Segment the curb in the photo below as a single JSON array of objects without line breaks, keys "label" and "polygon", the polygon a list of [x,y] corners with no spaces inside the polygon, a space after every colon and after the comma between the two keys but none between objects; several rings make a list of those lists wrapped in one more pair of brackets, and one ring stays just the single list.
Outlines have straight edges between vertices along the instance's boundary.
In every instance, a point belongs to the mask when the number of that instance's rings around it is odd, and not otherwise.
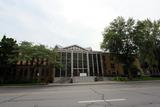
[{"label": "curb", "polygon": [[62,84],[64,83],[58,84],[54,83],[50,84],[47,85],[50,86],[76,86],[89,85],[101,85],[105,84],[105,85],[118,84],[122,84],[126,82],[96,82],[90,83],[92,82],[88,83],[70,83]]},{"label": "curb", "polygon": [[146,81],[105,81],[101,82],[103,81],[99,82],[94,82],[80,83],[57,83],[43,84],[33,85],[15,86],[17,85],[9,86],[0,86],[0,88],[26,88],[29,87],[27,88],[34,87],[51,87],[66,86],[78,86],[93,85],[105,85],[120,84],[124,84],[122,85],[127,84],[142,83],[148,83],[159,82],[160,84],[160,80],[148,80]]},{"label": "curb", "polygon": [[57,86],[77,86],[90,85],[105,85],[118,84],[128,84],[141,83],[147,83],[160,82],[160,80],[149,80],[145,81],[110,81],[96,82],[80,83],[55,83],[49,84],[46,86],[50,87],[54,86],[52,87]]}]

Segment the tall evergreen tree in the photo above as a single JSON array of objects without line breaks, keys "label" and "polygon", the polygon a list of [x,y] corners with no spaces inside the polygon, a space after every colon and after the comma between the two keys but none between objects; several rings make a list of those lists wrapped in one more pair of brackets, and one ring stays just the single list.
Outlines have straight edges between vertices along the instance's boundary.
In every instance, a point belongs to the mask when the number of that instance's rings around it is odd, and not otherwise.
[{"label": "tall evergreen tree", "polygon": [[13,64],[17,61],[18,53],[18,46],[17,41],[12,38],[8,38],[4,35],[1,41],[0,42],[0,57],[1,61],[0,59],[0,65]]}]

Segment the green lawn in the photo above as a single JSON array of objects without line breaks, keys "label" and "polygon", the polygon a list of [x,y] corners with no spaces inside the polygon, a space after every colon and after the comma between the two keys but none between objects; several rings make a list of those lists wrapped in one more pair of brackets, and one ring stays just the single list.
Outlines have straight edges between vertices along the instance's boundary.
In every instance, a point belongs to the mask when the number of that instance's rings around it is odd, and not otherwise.
[{"label": "green lawn", "polygon": [[113,77],[113,79],[111,80],[116,81],[139,81],[152,80],[160,80],[160,77],[153,77],[147,76],[143,76],[141,77],[136,77],[131,80],[130,80],[126,77]]},{"label": "green lawn", "polygon": [[5,84],[0,84],[0,86],[27,86],[40,85],[46,85],[46,83],[3,83]]}]

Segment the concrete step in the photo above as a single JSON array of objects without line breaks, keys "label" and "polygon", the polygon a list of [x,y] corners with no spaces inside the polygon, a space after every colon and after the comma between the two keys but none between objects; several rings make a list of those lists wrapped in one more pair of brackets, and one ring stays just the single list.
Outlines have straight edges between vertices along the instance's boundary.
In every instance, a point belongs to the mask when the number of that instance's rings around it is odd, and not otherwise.
[{"label": "concrete step", "polygon": [[93,76],[83,76],[81,77],[73,77],[73,83],[88,82],[94,82],[95,81],[95,77]]},{"label": "concrete step", "polygon": [[54,79],[54,83],[70,83],[70,77],[55,77]]},{"label": "concrete step", "polygon": [[[104,81],[111,80],[112,77],[103,77],[89,76],[80,76],[82,77],[78,76],[76,77],[72,77],[72,83],[80,83],[91,82],[100,81]],[[54,79],[54,83],[71,83],[71,77],[55,77]]]}]

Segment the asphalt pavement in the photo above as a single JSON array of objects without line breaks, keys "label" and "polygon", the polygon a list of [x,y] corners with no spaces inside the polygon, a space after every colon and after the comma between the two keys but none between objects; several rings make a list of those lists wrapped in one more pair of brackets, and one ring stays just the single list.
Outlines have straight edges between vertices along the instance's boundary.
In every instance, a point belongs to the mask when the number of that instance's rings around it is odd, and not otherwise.
[{"label": "asphalt pavement", "polygon": [[0,87],[0,107],[160,107],[160,81],[145,81],[141,82],[122,82],[108,83],[102,82],[86,84],[80,84],[56,85],[52,84],[45,86],[41,85],[43,86],[13,87]]}]

